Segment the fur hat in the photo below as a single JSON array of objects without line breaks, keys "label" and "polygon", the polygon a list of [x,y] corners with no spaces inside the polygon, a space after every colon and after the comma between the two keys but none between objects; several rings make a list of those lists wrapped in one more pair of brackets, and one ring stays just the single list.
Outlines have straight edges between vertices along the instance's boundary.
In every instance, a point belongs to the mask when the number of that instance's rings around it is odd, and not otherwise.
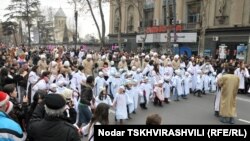
[{"label": "fur hat", "polygon": [[58,94],[48,94],[50,95],[46,95],[45,98],[45,105],[50,109],[57,110],[63,108],[66,104],[66,102],[64,98],[62,98],[64,97]]}]

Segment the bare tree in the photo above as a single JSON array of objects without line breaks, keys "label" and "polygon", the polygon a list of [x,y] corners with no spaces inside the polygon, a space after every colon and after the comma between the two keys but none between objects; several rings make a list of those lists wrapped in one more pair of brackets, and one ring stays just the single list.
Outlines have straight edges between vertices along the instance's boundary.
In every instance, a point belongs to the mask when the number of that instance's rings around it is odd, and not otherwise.
[{"label": "bare tree", "polygon": [[202,0],[201,3],[202,7],[201,5],[201,19],[200,23],[201,27],[200,32],[199,42],[198,53],[199,55],[203,55],[204,54],[205,42],[205,35],[207,27],[207,23],[206,25],[208,13],[207,10],[209,6],[209,1],[207,0]]},{"label": "bare tree", "polygon": [[[90,12],[91,16],[94,21],[95,27],[96,25],[98,35],[100,42],[100,49],[102,50],[103,46],[104,48],[105,42],[106,26],[106,24],[103,9],[103,5],[109,1],[106,0],[78,0],[80,4],[81,10],[79,10],[85,13]],[[96,9],[98,9],[100,16],[101,24],[98,23],[98,18],[94,11]]]},{"label": "bare tree", "polygon": [[10,19],[18,19],[25,20],[27,22],[28,32],[28,44],[30,47],[31,43],[31,30],[32,20],[37,14],[38,8],[40,5],[40,1],[38,0],[11,0],[11,4],[5,9],[10,11],[6,14],[4,15],[8,17],[8,21]]}]

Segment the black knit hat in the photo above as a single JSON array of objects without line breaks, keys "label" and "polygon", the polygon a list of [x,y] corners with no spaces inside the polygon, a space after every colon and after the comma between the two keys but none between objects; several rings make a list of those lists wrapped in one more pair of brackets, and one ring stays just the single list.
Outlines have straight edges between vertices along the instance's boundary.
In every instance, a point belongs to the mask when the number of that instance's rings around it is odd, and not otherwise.
[{"label": "black knit hat", "polygon": [[66,101],[65,100],[61,95],[57,94],[49,94],[45,96],[45,105],[50,109],[57,110],[62,108],[66,105]]}]

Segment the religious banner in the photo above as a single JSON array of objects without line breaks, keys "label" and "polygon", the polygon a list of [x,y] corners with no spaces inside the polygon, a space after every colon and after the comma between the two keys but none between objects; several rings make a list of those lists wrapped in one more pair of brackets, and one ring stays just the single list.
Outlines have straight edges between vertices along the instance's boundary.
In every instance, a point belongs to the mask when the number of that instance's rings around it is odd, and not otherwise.
[{"label": "religious banner", "polygon": [[226,59],[227,53],[227,46],[224,44],[223,44],[219,46],[219,59]]},{"label": "religious banner", "polygon": [[236,58],[241,60],[245,60],[246,55],[247,51],[247,46],[243,45],[245,44],[241,44],[237,46],[237,53]]}]

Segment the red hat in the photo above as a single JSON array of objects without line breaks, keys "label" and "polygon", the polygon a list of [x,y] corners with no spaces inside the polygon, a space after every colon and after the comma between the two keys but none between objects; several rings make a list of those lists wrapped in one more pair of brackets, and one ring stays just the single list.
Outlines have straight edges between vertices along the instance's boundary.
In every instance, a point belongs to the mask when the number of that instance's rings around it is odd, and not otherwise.
[{"label": "red hat", "polygon": [[5,110],[5,111],[8,115],[12,110],[13,108],[13,104],[10,100],[7,104],[7,106]]},{"label": "red hat", "polygon": [[8,102],[9,101],[9,97],[8,94],[4,93],[5,92],[0,91],[0,106],[2,106]]}]

